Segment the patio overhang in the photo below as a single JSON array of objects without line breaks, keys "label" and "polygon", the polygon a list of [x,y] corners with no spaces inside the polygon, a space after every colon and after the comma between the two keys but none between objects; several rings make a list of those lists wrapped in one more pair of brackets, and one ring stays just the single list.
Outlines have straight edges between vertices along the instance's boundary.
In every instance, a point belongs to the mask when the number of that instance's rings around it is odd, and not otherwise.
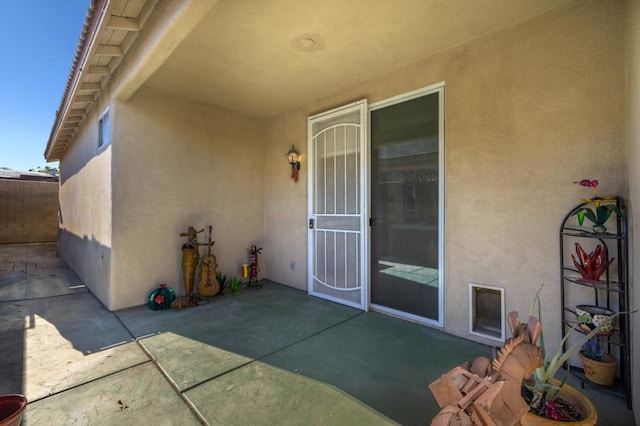
[{"label": "patio overhang", "polygon": [[105,90],[111,90],[114,98],[126,101],[141,85],[258,117],[273,116],[345,89],[469,40],[511,26],[569,2],[569,0],[493,0],[481,3],[458,0],[444,3],[435,0],[403,2],[399,5],[385,0],[355,1],[330,0],[322,3],[279,0],[272,2],[241,2],[225,0],[185,0],[167,3],[146,0],[92,0],[64,93],[45,152],[47,161],[57,161],[74,139],[86,116]]},{"label": "patio overhang", "polygon": [[[187,0],[162,3],[150,0],[91,0],[71,69],[44,154],[47,161],[57,161],[72,141],[87,115],[106,90],[112,91],[114,96],[127,99],[166,58],[217,0]],[[159,26],[154,20],[159,17],[164,19]],[[123,67],[130,72],[122,72]]]}]

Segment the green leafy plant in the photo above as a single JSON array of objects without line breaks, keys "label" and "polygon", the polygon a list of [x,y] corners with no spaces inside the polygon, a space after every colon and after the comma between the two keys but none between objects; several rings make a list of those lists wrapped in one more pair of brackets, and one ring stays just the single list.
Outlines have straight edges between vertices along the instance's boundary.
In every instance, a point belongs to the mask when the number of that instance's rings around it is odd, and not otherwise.
[{"label": "green leafy plant", "polygon": [[231,290],[233,295],[239,295],[241,292],[242,287],[243,283],[242,279],[235,276],[228,280],[228,284]]},{"label": "green leafy plant", "polygon": [[220,295],[222,295],[225,288],[227,287],[228,283],[228,279],[227,275],[223,274],[222,272],[218,272],[216,275],[217,280],[220,285],[220,289],[218,293]]}]

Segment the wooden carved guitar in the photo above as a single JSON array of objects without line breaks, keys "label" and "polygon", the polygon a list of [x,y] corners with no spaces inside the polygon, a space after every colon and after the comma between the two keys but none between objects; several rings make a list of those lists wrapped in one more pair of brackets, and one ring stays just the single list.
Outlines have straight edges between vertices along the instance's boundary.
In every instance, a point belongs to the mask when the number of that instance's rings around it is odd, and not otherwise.
[{"label": "wooden carved guitar", "polygon": [[200,278],[198,286],[198,291],[201,296],[214,296],[218,294],[220,290],[220,285],[216,277],[217,273],[216,269],[217,265],[216,257],[211,254],[211,247],[215,242],[211,241],[212,226],[210,224],[209,230],[207,255],[203,256],[200,266]]}]

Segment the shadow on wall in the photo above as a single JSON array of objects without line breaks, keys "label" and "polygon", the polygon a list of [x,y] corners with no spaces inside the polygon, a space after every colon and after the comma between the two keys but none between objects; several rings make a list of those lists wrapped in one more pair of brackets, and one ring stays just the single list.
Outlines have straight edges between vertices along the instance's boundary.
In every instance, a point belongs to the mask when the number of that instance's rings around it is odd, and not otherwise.
[{"label": "shadow on wall", "polygon": [[65,261],[68,266],[105,306],[109,306],[109,290],[108,285],[110,278],[111,248],[102,244],[92,236],[91,239],[87,236],[80,237],[73,233],[61,228],[58,235],[59,256]]},{"label": "shadow on wall", "polygon": [[67,154],[69,156],[60,161],[60,173],[59,177],[60,181],[60,186],[62,186],[70,179],[81,172],[85,168],[93,161],[94,161],[110,152],[111,148],[110,144],[100,149],[99,152],[95,152],[94,155],[81,159],[72,158],[72,154]]}]

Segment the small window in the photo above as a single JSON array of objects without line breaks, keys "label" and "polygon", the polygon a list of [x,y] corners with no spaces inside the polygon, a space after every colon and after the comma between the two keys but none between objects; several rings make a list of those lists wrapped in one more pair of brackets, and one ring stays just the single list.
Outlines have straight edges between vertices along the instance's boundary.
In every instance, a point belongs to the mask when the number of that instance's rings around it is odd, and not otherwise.
[{"label": "small window", "polygon": [[109,110],[106,110],[98,119],[99,134],[98,141],[98,147],[99,149],[109,144],[110,142],[110,129]]}]

